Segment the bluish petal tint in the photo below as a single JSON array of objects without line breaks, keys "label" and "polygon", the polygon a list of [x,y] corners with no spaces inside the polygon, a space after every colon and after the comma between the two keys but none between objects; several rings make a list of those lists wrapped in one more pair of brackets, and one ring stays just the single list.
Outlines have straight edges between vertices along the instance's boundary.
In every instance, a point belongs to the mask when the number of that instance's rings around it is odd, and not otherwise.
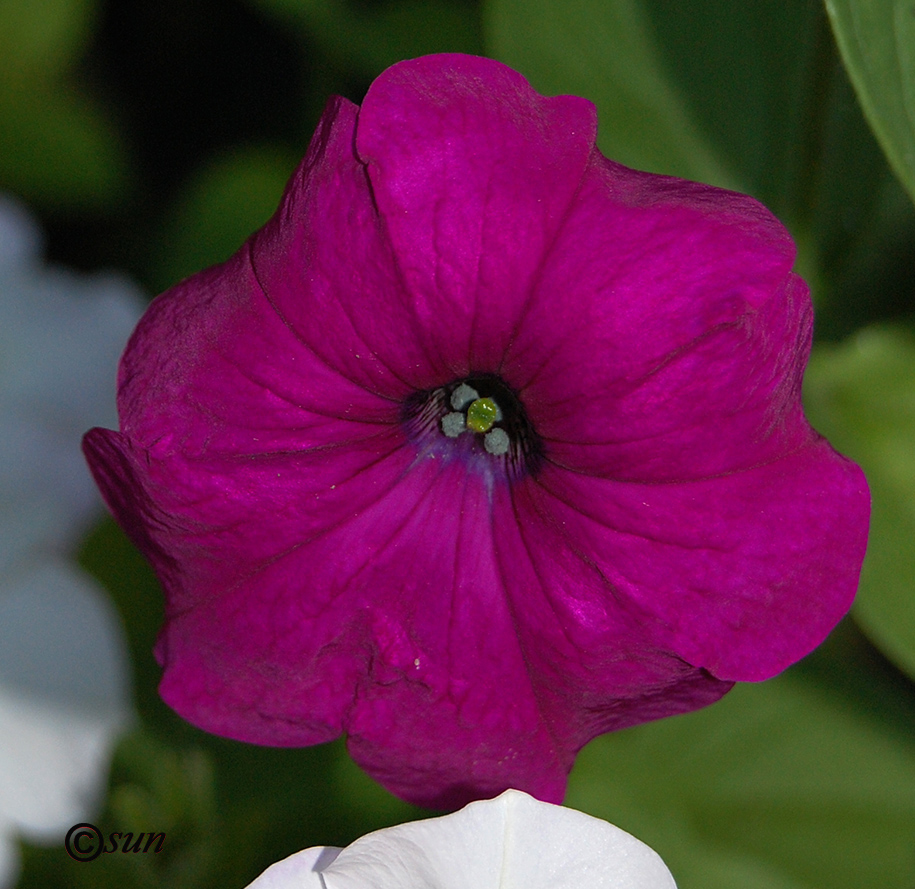
[{"label": "bluish petal tint", "polygon": [[[795,249],[785,229],[751,197],[622,168],[598,154],[594,108],[581,98],[538,96],[520,75],[492,60],[445,54],[397,64],[375,80],[362,106],[332,99],[274,218],[228,262],[188,279],[154,301],[122,359],[119,386],[120,431],[91,430],[84,449],[110,508],[156,568],[166,594],[166,622],[157,647],[164,699],[190,722],[218,734],[267,745],[312,745],[346,733],[353,758],[392,791],[419,804],[446,808],[514,786],[558,802],[576,752],[596,734],[710,704],[738,681],[771,677],[818,645],[850,605],[864,552],[869,504],[864,476],[811,429],[800,408],[800,388],[813,326],[807,286],[791,270]],[[479,396],[496,419],[475,430],[463,414]]]}]

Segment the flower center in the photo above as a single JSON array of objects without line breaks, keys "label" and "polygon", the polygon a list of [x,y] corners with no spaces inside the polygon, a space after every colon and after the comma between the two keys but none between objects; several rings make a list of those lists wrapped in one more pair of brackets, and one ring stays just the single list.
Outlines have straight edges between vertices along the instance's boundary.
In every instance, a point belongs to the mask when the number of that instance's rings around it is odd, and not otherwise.
[{"label": "flower center", "polygon": [[472,461],[482,461],[483,468],[492,469],[501,466],[509,477],[515,478],[535,472],[542,458],[542,444],[529,421],[519,397],[496,375],[479,375],[455,381],[445,386],[412,394],[404,403],[404,421],[411,438],[438,452],[463,453]]}]

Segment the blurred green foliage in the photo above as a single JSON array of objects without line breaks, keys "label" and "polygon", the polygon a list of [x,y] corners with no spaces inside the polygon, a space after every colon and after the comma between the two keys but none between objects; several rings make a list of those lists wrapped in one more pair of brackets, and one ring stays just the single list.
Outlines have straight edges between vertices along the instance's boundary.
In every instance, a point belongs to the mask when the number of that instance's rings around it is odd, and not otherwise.
[{"label": "blurred green foliage", "polygon": [[591,99],[599,108],[599,145],[605,154],[627,165],[734,188],[742,185],[698,129],[676,84],[665,73],[659,48],[651,32],[646,7],[637,0],[570,0],[561,4],[523,0],[492,0],[486,6],[485,21],[493,55],[525,74],[535,88],[546,94],[572,93]]},{"label": "blurred green foliage", "polygon": [[915,201],[915,8],[905,0],[826,0],[826,5],[838,45],[867,117],[894,170]]},{"label": "blurred green foliage", "polygon": [[0,5],[0,185],[17,193],[39,208],[49,209],[95,207],[120,200],[128,182],[128,163],[122,142],[101,104],[82,88],[73,72],[90,36],[96,9],[94,0],[48,0],[39,4],[23,0],[4,0]]},{"label": "blurred green foliage", "polygon": [[836,448],[859,463],[867,474],[873,503],[870,540],[854,614],[873,641],[901,668],[915,680],[915,545],[915,343],[915,337],[909,329],[885,327],[864,329],[840,346],[820,346],[814,354],[805,379],[805,405],[812,422],[827,436]]},{"label": "blurred green foliage", "polygon": [[[331,91],[358,101],[373,77],[396,60],[438,50],[485,53],[515,66],[543,93],[580,93],[597,103],[602,151],[629,165],[746,190],[763,200],[789,225],[800,247],[798,266],[815,288],[818,339],[804,389],[807,408],[816,427],[867,470],[874,497],[873,536],[853,617],[817,653],[777,681],[740,688],[706,711],[600,738],[585,750],[573,773],[568,802],[621,825],[659,849],[684,889],[825,889],[915,886],[915,283],[915,210],[906,193],[915,196],[915,18],[902,0],[757,0],[678,3],[655,0],[174,0],[150,5],[121,0],[0,0],[0,187],[25,197],[50,233],[50,257],[80,266],[112,265],[130,272],[154,291],[229,255],[270,216]],[[89,865],[72,863],[61,848],[26,847],[21,887],[242,887],[274,860],[312,844],[345,844],[370,830],[424,814],[391,797],[354,767],[341,743],[305,750],[260,749],[208,736],[179,720],[155,694],[160,672],[151,654],[163,607],[155,579],[122,534],[107,520],[86,543],[81,561],[110,591],[125,624],[134,672],[137,725],[116,753],[101,829],[167,832],[161,856],[104,856]]]},{"label": "blurred green foliage", "polygon": [[487,0],[485,20],[494,54],[529,77],[536,88],[548,93],[572,92],[592,99],[599,109],[599,143],[605,154],[637,168],[675,174],[751,193],[772,209],[790,228],[800,247],[799,268],[812,285],[819,312],[818,334],[837,339],[872,319],[910,311],[914,278],[910,252],[915,232],[915,208],[904,198],[861,114],[832,41],[825,11],[811,0],[786,0],[777,10],[761,0],[737,4],[724,0],[679,4],[655,0],[577,0],[559,5],[545,0]]},{"label": "blurred green foliage", "polygon": [[458,52],[483,55],[483,42],[479,20],[470,4],[444,0],[392,0],[388,2],[357,5],[340,0],[250,0],[255,4],[301,31],[306,38],[317,40],[337,65],[353,68],[370,78],[399,60],[436,52]]},{"label": "blurred green foliage", "polygon": [[254,230],[259,228],[271,217],[281,198],[286,182],[298,163],[300,157],[276,145],[240,147],[212,158],[198,169],[183,188],[175,205],[167,208],[162,224],[161,233],[151,251],[150,276],[156,290],[162,290],[206,266],[229,258]]},{"label": "blurred green foliage", "polygon": [[616,823],[653,846],[669,864],[681,889],[859,889],[864,886],[910,889],[913,877],[912,842],[915,835],[915,747],[872,716],[834,694],[792,673],[763,684],[737,686],[723,701],[706,710],[596,739],[580,756],[566,802]]}]

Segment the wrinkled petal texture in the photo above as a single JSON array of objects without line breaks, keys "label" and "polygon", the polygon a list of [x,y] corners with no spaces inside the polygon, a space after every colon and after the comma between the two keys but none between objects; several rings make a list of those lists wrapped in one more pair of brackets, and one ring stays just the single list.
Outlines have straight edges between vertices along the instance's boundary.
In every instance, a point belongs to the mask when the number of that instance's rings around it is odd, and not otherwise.
[{"label": "wrinkled petal texture", "polygon": [[596,889],[610,885],[616,889],[677,889],[672,876],[658,854],[634,837],[612,825],[578,811],[540,802],[517,790],[508,790],[497,798],[473,803],[451,815],[391,827],[366,835],[344,849],[323,846],[307,849],[275,864],[250,885],[249,889],[286,889],[324,886],[334,889],[416,889],[578,889]]},{"label": "wrinkled petal texture", "polygon": [[[122,359],[119,390],[120,431],[92,430],[84,450],[112,511],[157,568],[167,596],[167,620],[156,651],[165,671],[160,693],[182,716],[210,731],[253,742],[286,745],[321,743],[345,732],[355,760],[393,791],[419,804],[446,807],[515,787],[558,802],[576,751],[598,733],[711,704],[736,681],[767,678],[816,647],[851,604],[865,547],[869,501],[863,474],[810,429],[800,407],[800,387],[813,328],[807,287],[791,271],[795,248],[780,223],[749,197],[616,166],[595,149],[595,110],[581,98],[538,96],[520,75],[491,60],[448,54],[399,63],[375,80],[361,107],[332,100],[274,218],[229,261],[180,284],[154,301]],[[443,435],[423,444],[406,436],[401,407],[409,394],[482,373],[498,374],[517,392],[545,448],[540,470],[512,480],[468,463]]]}]

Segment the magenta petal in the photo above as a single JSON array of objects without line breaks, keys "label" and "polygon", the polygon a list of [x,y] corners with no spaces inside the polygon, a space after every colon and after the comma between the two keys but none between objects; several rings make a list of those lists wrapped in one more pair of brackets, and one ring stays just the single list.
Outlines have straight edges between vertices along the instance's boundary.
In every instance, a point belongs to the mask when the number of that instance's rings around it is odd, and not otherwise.
[{"label": "magenta petal", "polygon": [[505,362],[505,373],[519,388],[540,434],[548,441],[551,461],[578,471],[620,479],[656,481],[694,478],[753,465],[802,446],[811,435],[800,408],[800,384],[810,345],[812,312],[806,285],[790,272],[795,249],[783,227],[754,199],[713,188],[633,171],[600,158],[592,163],[572,210],[544,265],[528,313]]},{"label": "magenta petal", "polygon": [[[459,464],[426,463],[406,473],[398,452],[342,483],[344,500],[357,485],[372,491],[374,501],[314,534],[293,515],[258,536],[271,503],[253,504],[255,513],[231,512],[223,500],[218,513],[155,491],[160,508],[146,514],[141,526],[153,529],[154,545],[137,536],[163,577],[170,608],[157,651],[165,670],[160,694],[178,713],[203,729],[247,741],[279,745],[314,744],[347,733],[354,758],[393,791],[423,805],[444,807],[516,786],[551,800],[561,800],[576,748],[551,735],[527,674],[493,552],[488,495],[478,478],[468,477]],[[131,455],[109,453],[122,445],[113,434],[95,432],[86,441],[96,467]],[[147,501],[146,490],[134,492],[125,512],[135,515]],[[112,496],[109,500],[120,517],[125,510]],[[162,469],[174,477],[175,465]]]},{"label": "magenta petal", "polygon": [[158,458],[179,454],[195,457],[218,455],[254,459],[263,454],[291,452],[369,438],[398,419],[400,403],[365,389],[343,371],[333,368],[303,344],[268,301],[255,278],[246,246],[228,262],[192,277],[154,300],[135,331],[120,364],[118,404],[122,432],[137,445],[150,448]]},{"label": "magenta petal", "polygon": [[578,561],[569,557],[545,559],[538,570],[557,586],[601,629],[608,623],[599,610],[639,614],[640,642],[647,650],[669,651],[723,680],[761,680],[775,675],[818,645],[851,606],[866,545],[869,502],[864,475],[856,465],[836,454],[823,439],[817,439],[809,446],[772,463],[727,475],[680,484],[640,484],[597,479],[559,470],[548,471],[518,493],[520,508],[536,530],[538,552],[578,553]]},{"label": "magenta petal", "polygon": [[[353,147],[358,108],[344,99],[330,100],[306,156],[290,181],[276,215],[249,241],[253,277],[263,296],[298,344],[297,351],[309,353],[309,362],[320,361],[366,390],[399,401],[415,387],[426,386],[440,369],[441,361],[428,341],[429,333],[403,286],[382,218],[375,205],[364,165],[356,156]],[[331,392],[327,403],[340,404]]]},{"label": "magenta petal", "polygon": [[568,96],[547,98],[537,94],[520,74],[492,60],[454,54],[430,56],[399,63],[383,73],[369,89],[359,115],[355,148],[367,164],[373,192],[412,304],[451,378],[475,369],[497,370],[526,310],[531,287],[571,205],[594,146],[597,120],[594,107],[584,99]]},{"label": "magenta petal", "polygon": [[93,473],[117,519],[153,564],[165,590],[167,619],[155,651],[165,670],[160,693],[177,712],[198,726],[239,740],[278,745],[314,744],[345,734],[354,759],[395,793],[426,806],[450,806],[515,787],[559,802],[576,752],[598,733],[708,705],[738,681],[768,678],[818,645],[850,605],[865,549],[869,497],[862,473],[819,438],[804,419],[799,393],[812,335],[807,287],[791,270],[795,248],[783,227],[751,197],[621,168],[595,151],[595,110],[582,98],[538,96],[520,75],[492,60],[445,54],[397,64],[375,80],[361,109],[342,99],[331,101],[274,218],[228,262],[191,278],[154,300],[127,347],[119,376],[120,431],[91,430],[83,443]]},{"label": "magenta petal", "polygon": [[734,682],[719,679],[657,643],[652,634],[654,619],[636,600],[619,594],[593,560],[591,552],[579,548],[577,539],[565,534],[566,513],[534,481],[518,486],[512,496],[512,518],[493,527],[499,560],[527,670],[552,731],[575,751],[598,734],[663,717],[694,710],[716,701],[731,688]]}]

